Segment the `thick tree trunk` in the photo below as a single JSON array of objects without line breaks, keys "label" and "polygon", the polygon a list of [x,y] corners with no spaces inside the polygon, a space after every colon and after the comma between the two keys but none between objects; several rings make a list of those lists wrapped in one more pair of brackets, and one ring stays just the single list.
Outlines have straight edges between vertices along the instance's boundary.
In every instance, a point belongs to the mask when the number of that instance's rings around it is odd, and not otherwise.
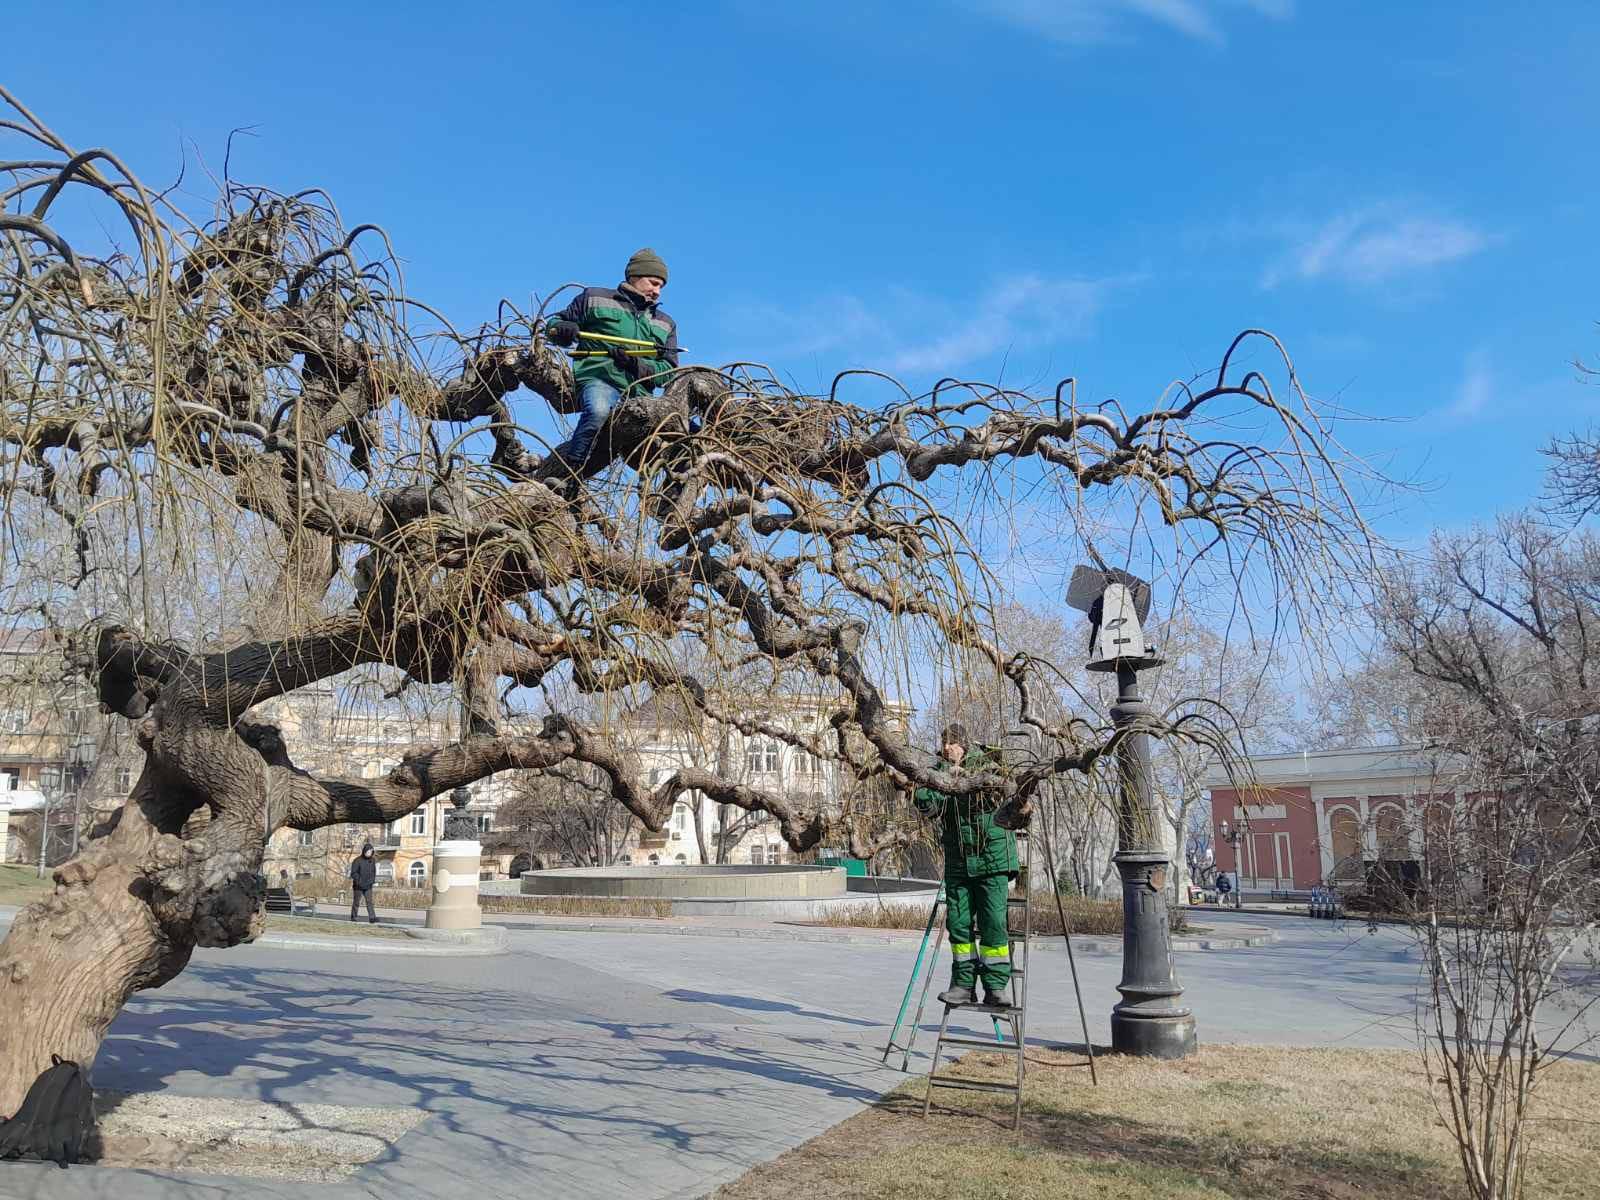
[{"label": "thick tree trunk", "polygon": [[195,946],[230,946],[253,939],[262,930],[265,880],[260,871],[266,836],[269,771],[259,749],[246,743],[239,729],[216,729],[201,720],[201,707],[179,684],[171,685],[134,728],[148,759],[130,799],[83,843],[78,856],[56,869],[54,895],[21,911],[0,948],[0,1113],[13,1115],[31,1083],[56,1054],[90,1068],[111,1023],[133,991],[161,986],[184,969]]},{"label": "thick tree trunk", "polygon": [[194,941],[174,939],[158,918],[151,902],[166,894],[165,886],[151,880],[182,857],[183,843],[151,826],[135,795],[117,817],[113,828],[88,842],[79,856],[55,870],[55,894],[19,913],[0,951],[0,1114],[13,1114],[33,1081],[56,1054],[87,1067],[93,1063],[107,1029],[133,991],[166,983],[186,966]]}]

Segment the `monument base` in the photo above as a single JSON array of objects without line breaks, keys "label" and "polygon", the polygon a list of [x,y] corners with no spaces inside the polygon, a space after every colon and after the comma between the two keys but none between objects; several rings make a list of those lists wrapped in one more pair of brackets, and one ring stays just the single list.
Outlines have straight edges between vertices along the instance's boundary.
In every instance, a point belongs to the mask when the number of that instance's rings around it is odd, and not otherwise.
[{"label": "monument base", "polygon": [[434,848],[432,878],[434,898],[426,912],[424,928],[442,930],[470,930],[481,928],[481,910],[478,903],[478,886],[482,847],[479,841],[450,840],[438,842]]}]

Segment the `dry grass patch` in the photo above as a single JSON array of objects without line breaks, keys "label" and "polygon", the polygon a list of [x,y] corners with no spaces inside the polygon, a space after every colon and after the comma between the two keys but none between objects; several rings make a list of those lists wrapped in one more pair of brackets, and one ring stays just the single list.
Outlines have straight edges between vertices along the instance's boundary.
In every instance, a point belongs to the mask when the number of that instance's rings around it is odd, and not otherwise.
[{"label": "dry grass patch", "polygon": [[[480,894],[479,905],[482,912],[490,913],[565,916],[594,916],[662,918],[671,916],[671,902],[666,900],[574,897],[505,896]],[[375,903],[380,906],[426,909],[431,902],[431,892],[423,889],[386,889],[375,892]]]},{"label": "dry grass patch", "polygon": [[370,924],[364,915],[356,922],[340,919],[296,917],[273,914],[266,917],[266,931],[272,933],[311,934],[321,936],[406,939],[408,935],[403,930],[396,927]]},{"label": "dry grass patch", "polygon": [[[920,1119],[924,1081],[913,1080],[876,1106],[713,1193],[717,1200],[790,1200],[798,1194],[869,1200],[1177,1200],[1434,1200],[1463,1195],[1453,1142],[1437,1115],[1416,1054],[1403,1051],[1347,1051],[1214,1046],[1178,1064],[1109,1056],[1099,1061],[1100,1086],[1092,1089],[1080,1055],[1031,1050],[1022,1134],[1012,1133],[1007,1099],[983,1093],[937,1092],[930,1119]],[[1600,1165],[1600,1136],[1592,1114],[1600,1094],[1600,1067],[1567,1065],[1552,1068],[1540,1090],[1527,1195],[1547,1200],[1588,1197]],[[956,1069],[979,1078],[1005,1079],[1014,1069],[1014,1059],[979,1052],[963,1059]]]},{"label": "dry grass patch", "polygon": [[[670,900],[496,895],[479,893],[479,908],[486,913],[568,916],[598,916],[664,918],[672,916]],[[433,902],[433,891],[429,888],[378,888],[373,892],[376,907],[424,910]],[[348,906],[350,900],[349,883],[313,884],[303,880],[296,890],[297,898]]]},{"label": "dry grass patch", "polygon": [[[811,924],[835,927],[922,930],[927,922],[927,909],[877,903],[870,901],[833,907]],[[1074,934],[1121,936],[1123,927],[1123,911],[1121,902],[1062,897],[1068,921]],[[1062,930],[1054,896],[1047,892],[1036,892],[1033,896],[1032,924],[1035,936],[1059,936]],[[1169,911],[1170,930],[1176,934],[1188,929],[1185,913],[1173,906]],[[1020,931],[1023,914],[1013,909],[1010,916],[1012,930]]]}]

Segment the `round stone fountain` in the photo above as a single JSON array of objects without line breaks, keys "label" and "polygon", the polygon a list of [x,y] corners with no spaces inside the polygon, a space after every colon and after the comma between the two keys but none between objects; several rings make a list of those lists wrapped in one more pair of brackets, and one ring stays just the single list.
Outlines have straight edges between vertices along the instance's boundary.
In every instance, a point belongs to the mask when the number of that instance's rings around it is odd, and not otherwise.
[{"label": "round stone fountain", "polygon": [[938,886],[930,881],[866,877],[847,878],[843,867],[811,865],[741,865],[687,865],[618,866],[595,868],[561,868],[524,873],[520,881],[521,894],[533,896],[663,900],[670,903],[673,916],[744,916],[777,919],[814,919],[833,907],[875,901],[914,905],[926,910]]}]

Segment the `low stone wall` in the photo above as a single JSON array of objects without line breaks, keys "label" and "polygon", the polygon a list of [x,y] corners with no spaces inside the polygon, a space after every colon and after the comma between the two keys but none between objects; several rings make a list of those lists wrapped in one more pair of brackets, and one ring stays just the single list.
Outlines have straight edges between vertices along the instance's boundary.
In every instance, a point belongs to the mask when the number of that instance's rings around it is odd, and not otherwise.
[{"label": "low stone wall", "polygon": [[910,890],[884,891],[875,896],[853,892],[844,895],[807,900],[770,900],[748,899],[713,900],[692,898],[671,900],[672,916],[759,918],[778,921],[823,921],[830,912],[880,904],[887,908],[911,910],[925,917],[934,900],[937,890],[935,886],[923,891]]},{"label": "low stone wall", "polygon": [[527,896],[657,899],[669,902],[674,917],[729,917],[789,921],[823,920],[830,911],[870,903],[927,913],[940,886],[934,881],[888,877],[846,877],[842,868],[809,865],[771,866],[733,865],[729,866],[657,866],[559,869],[527,873],[516,883]]},{"label": "low stone wall", "polygon": [[743,901],[814,900],[847,895],[846,876],[843,868],[809,865],[655,866],[553,869],[525,873],[520,880],[522,895],[589,896],[708,901]]}]

